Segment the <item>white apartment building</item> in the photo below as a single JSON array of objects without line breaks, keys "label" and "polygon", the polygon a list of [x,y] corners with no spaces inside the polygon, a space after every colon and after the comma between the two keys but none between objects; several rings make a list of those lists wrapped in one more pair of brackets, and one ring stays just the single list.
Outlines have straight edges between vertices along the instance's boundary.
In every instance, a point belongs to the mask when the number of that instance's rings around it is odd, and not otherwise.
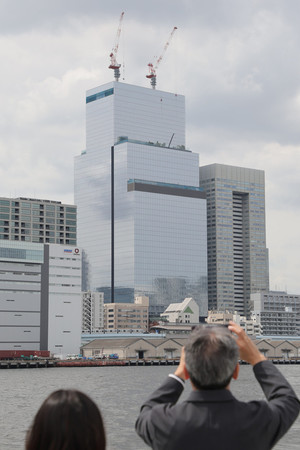
[{"label": "white apartment building", "polygon": [[82,333],[96,333],[104,328],[104,293],[100,292],[92,292],[88,291],[82,293]]}]

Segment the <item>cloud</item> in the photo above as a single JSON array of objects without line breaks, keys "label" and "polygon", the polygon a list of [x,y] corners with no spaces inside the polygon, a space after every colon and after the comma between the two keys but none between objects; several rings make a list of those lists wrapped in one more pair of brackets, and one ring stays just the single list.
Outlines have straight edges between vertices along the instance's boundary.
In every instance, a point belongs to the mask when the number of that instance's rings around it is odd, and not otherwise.
[{"label": "cloud", "polygon": [[294,293],[300,293],[297,270],[299,249],[299,202],[297,196],[299,191],[300,145],[300,60],[298,56],[300,44],[299,28],[300,2],[296,0],[251,0],[245,3],[238,0],[200,0],[155,0],[149,3],[138,0],[103,2],[96,0],[57,0],[42,2],[38,0],[16,1],[0,0],[1,12],[0,20],[1,97],[0,138],[1,165],[0,172],[0,196],[27,196],[73,202],[73,158],[85,148],[85,91],[112,80],[113,74],[108,68],[110,52],[114,42],[121,12],[125,10],[118,57],[122,64],[121,80],[130,83],[149,87],[149,81],[146,77],[148,63],[160,55],[173,27],[178,27],[157,72],[157,88],[186,95],[187,146],[200,154],[201,165],[217,162],[266,170],[267,239],[270,250],[271,286],[293,288]]}]

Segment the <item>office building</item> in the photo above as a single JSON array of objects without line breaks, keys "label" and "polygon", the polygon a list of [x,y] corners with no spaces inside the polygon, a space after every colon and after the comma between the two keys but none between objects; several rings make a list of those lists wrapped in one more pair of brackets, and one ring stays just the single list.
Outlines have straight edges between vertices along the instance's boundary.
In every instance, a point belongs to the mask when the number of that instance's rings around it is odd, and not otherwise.
[{"label": "office building", "polygon": [[81,333],[82,311],[81,278],[81,251],[79,248],[55,244],[44,245],[44,253],[49,249],[49,286],[48,291],[49,295],[48,304],[48,349],[53,353],[62,355],[79,353]]},{"label": "office building", "polygon": [[238,312],[242,315],[249,316],[253,306],[250,301],[250,293],[269,289],[268,252],[266,245],[265,202],[265,189],[264,174],[263,170],[257,170],[218,164],[200,167],[200,186],[205,190],[207,197],[207,235],[208,257],[208,301],[210,310]]},{"label": "office building", "polygon": [[261,333],[264,336],[300,336],[300,295],[294,295],[281,291],[266,291],[251,294],[251,300],[253,304],[254,313],[260,322],[262,330]]},{"label": "office building", "polygon": [[0,197],[0,239],[7,240],[42,243],[53,243],[67,245],[76,245],[76,217],[77,213],[76,206],[72,205],[65,205],[58,201],[45,200],[26,198],[8,198]]},{"label": "office building", "polygon": [[48,244],[0,240],[0,350],[49,350],[52,354],[65,355],[69,353],[78,353],[80,348],[81,320],[81,254],[80,249],[74,247],[54,244]]},{"label": "office building", "polygon": [[104,328],[104,294],[101,292],[93,292],[90,291],[82,293],[82,332],[91,334],[98,332]]},{"label": "office building", "polygon": [[144,297],[137,297],[134,303],[108,303],[104,304],[104,328],[107,330],[120,330],[124,331],[129,330],[137,330],[148,331],[149,309],[149,301],[148,297],[142,296]]},{"label": "office building", "polygon": [[84,290],[104,292],[104,301],[133,303],[135,296],[148,296],[150,300],[150,314],[159,315],[171,302],[180,302],[187,297],[193,297],[199,306],[200,315],[207,315],[207,268],[206,201],[203,189],[199,187],[199,155],[185,149],[185,106],[184,97],[180,95],[114,82],[87,91],[86,102],[86,149],[75,160],[75,200],[78,210],[78,243],[85,251],[83,278]]}]

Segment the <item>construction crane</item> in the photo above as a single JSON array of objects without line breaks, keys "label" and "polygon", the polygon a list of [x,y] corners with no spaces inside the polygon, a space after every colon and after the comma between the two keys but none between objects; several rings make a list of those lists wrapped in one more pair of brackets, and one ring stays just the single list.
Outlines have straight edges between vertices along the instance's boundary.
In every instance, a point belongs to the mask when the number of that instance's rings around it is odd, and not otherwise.
[{"label": "construction crane", "polygon": [[145,76],[150,79],[151,85],[154,90],[156,86],[156,71],[166,51],[175,32],[177,28],[178,27],[174,27],[171,33],[169,38],[164,47],[163,51],[161,55],[157,60],[155,66],[151,63],[148,64],[149,70],[149,74]]},{"label": "construction crane", "polygon": [[109,68],[114,70],[114,76],[116,81],[118,81],[120,77],[120,70],[121,64],[118,64],[116,59],[119,45],[119,41],[121,32],[121,27],[124,14],[122,11],[119,22],[119,26],[117,32],[114,45],[112,50],[110,54],[110,58],[111,62],[110,63]]}]

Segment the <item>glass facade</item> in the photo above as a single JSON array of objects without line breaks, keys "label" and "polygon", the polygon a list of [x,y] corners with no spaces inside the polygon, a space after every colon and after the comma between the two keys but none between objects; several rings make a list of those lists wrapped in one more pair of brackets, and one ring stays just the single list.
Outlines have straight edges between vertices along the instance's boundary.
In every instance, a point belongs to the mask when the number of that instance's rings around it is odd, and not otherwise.
[{"label": "glass facade", "polygon": [[253,308],[250,298],[251,293],[262,290],[268,290],[269,286],[268,251],[266,247],[265,212],[265,184],[264,171],[216,164],[200,167],[200,184],[207,194],[207,226],[208,248],[208,293],[209,309],[223,311],[236,311],[243,315],[248,315]]},{"label": "glass facade", "polygon": [[[114,284],[114,301],[133,302],[135,295],[147,295],[150,299],[150,314],[162,312],[170,303],[181,302],[186,296],[192,296],[200,306],[200,315],[205,315],[207,310],[206,202],[203,190],[199,188],[199,156],[185,149],[185,119],[184,98],[173,94],[113,82],[88,92],[87,99],[98,92],[113,90],[113,94],[87,102],[87,148],[75,161],[75,202],[78,208],[78,243],[85,250],[84,289],[104,291],[106,303],[112,300],[111,288]],[[172,137],[172,147],[168,146]]]},{"label": "glass facade", "polygon": [[30,243],[16,243],[18,242],[0,240],[0,257],[1,261],[6,261],[10,262],[16,260],[19,262],[37,263],[42,264],[44,261],[44,246],[40,244]]}]

